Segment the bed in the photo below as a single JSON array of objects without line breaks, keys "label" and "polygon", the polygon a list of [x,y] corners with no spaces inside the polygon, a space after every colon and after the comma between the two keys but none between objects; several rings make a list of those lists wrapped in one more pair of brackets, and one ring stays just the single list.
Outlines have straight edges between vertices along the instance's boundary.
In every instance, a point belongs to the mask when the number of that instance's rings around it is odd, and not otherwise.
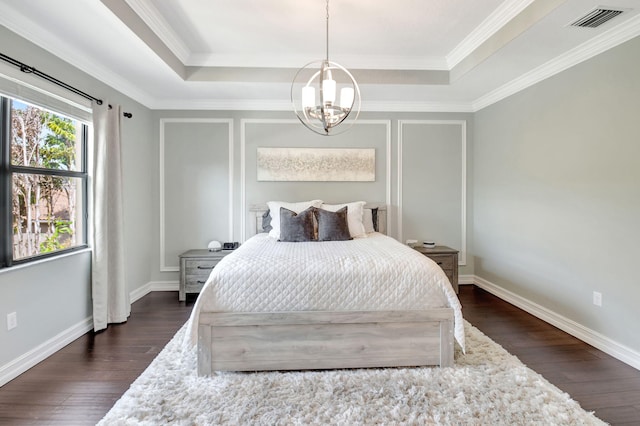
[{"label": "bed", "polygon": [[453,365],[455,341],[464,349],[464,334],[460,303],[444,272],[430,259],[386,235],[386,205],[368,204],[377,219],[377,231],[348,241],[302,242],[281,242],[263,232],[262,217],[267,205],[252,206],[251,212],[257,232],[233,253],[225,257],[214,269],[197,299],[190,320],[186,344],[197,345],[199,375],[209,375],[216,371],[293,370],[436,365],[444,367]]}]

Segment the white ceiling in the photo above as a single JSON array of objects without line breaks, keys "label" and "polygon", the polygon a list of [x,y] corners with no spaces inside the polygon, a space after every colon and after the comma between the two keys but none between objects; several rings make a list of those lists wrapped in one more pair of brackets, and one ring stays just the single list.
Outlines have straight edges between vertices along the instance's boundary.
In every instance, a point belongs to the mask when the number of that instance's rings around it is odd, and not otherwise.
[{"label": "white ceiling", "polygon": [[[290,83],[297,68],[325,56],[325,0],[240,0],[226,1],[196,0],[1,0],[0,24],[6,27],[152,109],[245,109],[290,110]],[[475,111],[640,34],[640,0],[606,0],[606,4],[591,0],[397,0],[390,2],[367,0],[330,0],[329,57],[352,71],[361,86],[363,110],[404,111]],[[626,11],[597,29],[569,27],[567,25],[598,6]],[[30,64],[45,72],[47,67]]]}]

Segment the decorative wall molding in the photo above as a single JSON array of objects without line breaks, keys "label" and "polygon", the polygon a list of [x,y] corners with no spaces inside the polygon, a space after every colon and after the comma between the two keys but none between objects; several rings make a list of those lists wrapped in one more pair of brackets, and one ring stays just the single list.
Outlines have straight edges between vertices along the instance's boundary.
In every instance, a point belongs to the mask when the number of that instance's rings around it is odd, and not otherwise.
[{"label": "decorative wall molding", "polygon": [[165,126],[169,123],[220,123],[227,124],[228,128],[228,148],[229,152],[228,165],[229,174],[228,197],[229,221],[228,225],[229,233],[229,241],[233,240],[233,200],[234,154],[233,119],[217,118],[162,118],[159,122],[160,129],[159,146],[159,173],[160,227],[160,272],[175,272],[179,271],[179,266],[167,266],[165,263],[165,252],[166,248],[165,239],[165,178],[164,174],[165,166],[165,158],[164,154],[165,140]]},{"label": "decorative wall molding", "polygon": [[402,175],[403,167],[402,163],[403,143],[403,126],[414,124],[426,124],[461,125],[461,216],[460,220],[461,232],[461,242],[458,266],[466,266],[467,258],[467,210],[466,206],[467,190],[467,141],[466,120],[398,120],[398,144],[397,163],[398,174],[397,187],[398,209],[397,218],[398,240],[402,242],[404,240],[402,219],[403,205]]},{"label": "decorative wall molding", "polygon": [[474,284],[494,295],[512,304],[538,318],[593,346],[619,360],[639,370],[640,370],[640,353],[605,336],[555,312],[510,291],[500,286],[478,276],[474,274]]},{"label": "decorative wall molding", "polygon": [[93,317],[90,316],[78,323],[59,333],[55,336],[6,364],[0,367],[0,386],[2,386],[69,344],[80,337],[93,329]]},{"label": "decorative wall molding", "polygon": [[[241,228],[240,241],[244,242],[246,239],[246,232],[248,208],[246,198],[246,126],[253,124],[277,124],[294,125],[299,126],[300,122],[296,119],[241,119],[240,124],[240,214]],[[385,203],[390,206],[391,202],[391,121],[389,120],[361,120],[355,121],[354,126],[363,125],[386,125],[386,153],[387,157],[386,166],[386,198]]]}]

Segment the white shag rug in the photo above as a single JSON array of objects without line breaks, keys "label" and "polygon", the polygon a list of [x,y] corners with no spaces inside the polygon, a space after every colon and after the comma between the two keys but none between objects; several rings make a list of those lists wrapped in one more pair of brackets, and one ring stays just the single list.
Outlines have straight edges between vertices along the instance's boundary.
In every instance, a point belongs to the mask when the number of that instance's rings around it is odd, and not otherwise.
[{"label": "white shag rug", "polygon": [[465,322],[467,353],[456,352],[455,366],[450,368],[399,368],[288,372],[218,373],[208,379],[196,376],[196,351],[182,347],[184,326],[101,421],[98,425],[196,425],[239,424],[261,425],[320,424],[361,425],[380,424],[494,425],[604,425],[594,415],[583,410],[578,403],[522,363],[470,324]]}]

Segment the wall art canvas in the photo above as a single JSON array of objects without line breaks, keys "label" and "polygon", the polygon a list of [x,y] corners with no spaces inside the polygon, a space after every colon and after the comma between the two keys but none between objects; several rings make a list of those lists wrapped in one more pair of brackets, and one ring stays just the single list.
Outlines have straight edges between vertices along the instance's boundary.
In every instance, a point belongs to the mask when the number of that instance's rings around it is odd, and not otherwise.
[{"label": "wall art canvas", "polygon": [[375,149],[325,148],[259,148],[257,150],[257,181],[375,181]]}]

